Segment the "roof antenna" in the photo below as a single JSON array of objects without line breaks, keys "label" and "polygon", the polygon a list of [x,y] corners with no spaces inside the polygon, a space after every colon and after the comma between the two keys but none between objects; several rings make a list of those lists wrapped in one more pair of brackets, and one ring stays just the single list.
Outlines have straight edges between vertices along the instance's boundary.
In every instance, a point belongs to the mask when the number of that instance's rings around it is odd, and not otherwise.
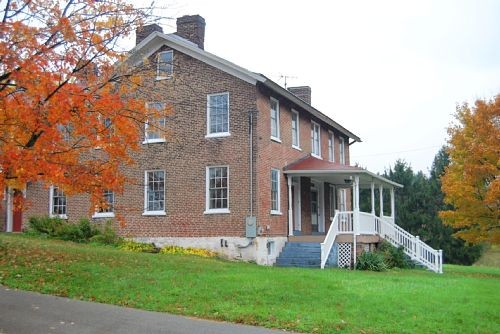
[{"label": "roof antenna", "polygon": [[297,77],[295,76],[291,76],[280,74],[280,79],[284,79],[284,86],[286,90],[287,87],[287,79],[297,79]]}]

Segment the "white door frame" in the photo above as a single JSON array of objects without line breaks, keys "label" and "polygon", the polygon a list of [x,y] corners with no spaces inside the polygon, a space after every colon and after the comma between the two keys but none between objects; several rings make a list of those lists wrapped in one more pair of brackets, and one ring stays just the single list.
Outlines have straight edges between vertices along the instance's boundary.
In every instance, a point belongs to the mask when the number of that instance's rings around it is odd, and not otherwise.
[{"label": "white door frame", "polygon": [[325,212],[324,208],[325,206],[324,197],[325,199],[324,192],[324,182],[312,179],[311,180],[311,184],[317,189],[318,195],[318,203],[319,207],[318,214],[318,232],[320,233],[324,233],[325,231]]},{"label": "white door frame", "polygon": [[293,219],[294,223],[293,228],[297,231],[301,231],[301,186],[300,177],[295,177],[293,178],[292,179],[292,183],[294,187],[294,192],[293,197],[294,195],[293,204]]}]

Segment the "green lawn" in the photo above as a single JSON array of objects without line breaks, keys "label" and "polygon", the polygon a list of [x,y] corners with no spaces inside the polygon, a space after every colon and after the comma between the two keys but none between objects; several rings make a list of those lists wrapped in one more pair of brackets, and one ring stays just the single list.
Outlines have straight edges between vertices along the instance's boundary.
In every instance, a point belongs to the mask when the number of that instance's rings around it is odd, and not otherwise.
[{"label": "green lawn", "polygon": [[378,273],[334,269],[324,270],[263,267],[255,265],[189,256],[135,253],[128,253],[109,247],[40,239],[19,235],[0,234],[0,285],[79,299],[220,320],[313,333],[335,333],[339,331],[347,333],[492,333],[500,331],[500,268],[445,266],[445,274],[439,275],[422,270],[406,270]]}]

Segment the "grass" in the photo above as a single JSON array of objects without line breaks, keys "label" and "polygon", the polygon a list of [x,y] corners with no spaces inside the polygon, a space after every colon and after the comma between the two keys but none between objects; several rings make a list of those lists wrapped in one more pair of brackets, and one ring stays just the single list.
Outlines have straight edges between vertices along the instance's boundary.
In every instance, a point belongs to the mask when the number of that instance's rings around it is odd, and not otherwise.
[{"label": "grass", "polygon": [[401,270],[378,273],[335,269],[323,270],[267,267],[193,256],[135,253],[126,253],[110,247],[41,239],[19,235],[0,234],[0,283],[10,287],[79,299],[192,316],[311,333],[497,333],[500,327],[500,268],[445,266],[445,274],[439,275],[422,270]]},{"label": "grass", "polygon": [[491,245],[489,246],[488,246],[484,253],[481,257],[474,265],[477,266],[484,266],[499,267],[500,269],[500,246],[496,245]]}]

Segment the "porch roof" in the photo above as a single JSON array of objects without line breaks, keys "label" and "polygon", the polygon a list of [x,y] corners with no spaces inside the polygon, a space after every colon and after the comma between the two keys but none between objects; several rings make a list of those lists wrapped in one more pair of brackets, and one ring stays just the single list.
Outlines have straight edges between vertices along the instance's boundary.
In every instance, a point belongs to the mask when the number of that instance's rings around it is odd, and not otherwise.
[{"label": "porch roof", "polygon": [[360,167],[345,165],[316,158],[310,155],[309,155],[284,167],[284,173],[288,175],[311,177],[316,179],[335,184],[343,184],[348,185],[352,179],[352,176],[359,176],[361,188],[370,186],[372,182],[379,185],[402,188],[404,186]]}]

